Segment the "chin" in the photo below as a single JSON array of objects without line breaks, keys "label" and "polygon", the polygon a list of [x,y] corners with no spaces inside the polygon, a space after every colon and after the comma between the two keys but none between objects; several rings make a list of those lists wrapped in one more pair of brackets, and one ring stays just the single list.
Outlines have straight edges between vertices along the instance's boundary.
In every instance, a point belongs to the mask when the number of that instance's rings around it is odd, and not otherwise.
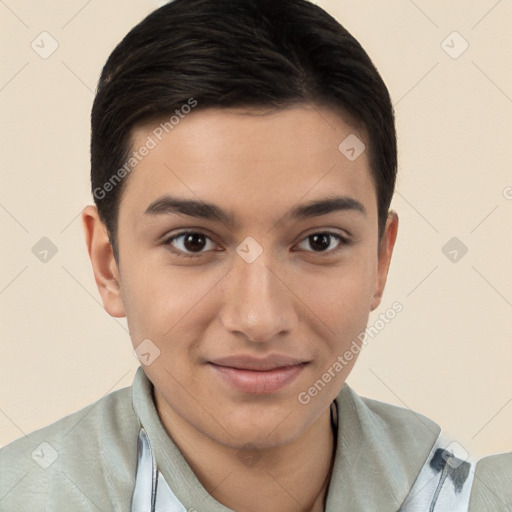
[{"label": "chin", "polygon": [[296,414],[290,414],[290,410],[284,407],[280,409],[279,414],[263,414],[255,413],[253,417],[248,417],[247,413],[238,419],[234,415],[230,415],[229,423],[223,423],[225,430],[222,435],[223,439],[218,441],[237,449],[242,448],[248,444],[260,450],[282,446],[292,442],[303,434],[309,426],[305,419],[298,420]]}]

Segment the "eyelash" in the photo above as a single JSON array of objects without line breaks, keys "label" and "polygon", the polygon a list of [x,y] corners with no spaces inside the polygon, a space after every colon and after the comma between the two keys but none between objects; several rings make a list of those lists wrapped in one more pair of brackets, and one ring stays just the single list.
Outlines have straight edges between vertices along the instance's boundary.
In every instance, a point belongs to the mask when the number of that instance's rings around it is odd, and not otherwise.
[{"label": "eyelash", "polygon": [[[164,245],[169,247],[170,251],[181,257],[189,258],[193,258],[201,256],[207,252],[191,253],[186,253],[181,250],[177,250],[170,244],[177,239],[190,234],[199,235],[203,236],[209,240],[212,240],[207,235],[199,231],[183,231],[164,240]],[[311,234],[302,239],[300,243],[315,235],[326,235],[334,238],[341,243],[333,250],[321,251],[305,251],[310,252],[317,254],[327,254],[331,255],[336,253],[344,247],[349,245],[351,241],[345,237],[337,233],[326,231],[320,231]]]}]

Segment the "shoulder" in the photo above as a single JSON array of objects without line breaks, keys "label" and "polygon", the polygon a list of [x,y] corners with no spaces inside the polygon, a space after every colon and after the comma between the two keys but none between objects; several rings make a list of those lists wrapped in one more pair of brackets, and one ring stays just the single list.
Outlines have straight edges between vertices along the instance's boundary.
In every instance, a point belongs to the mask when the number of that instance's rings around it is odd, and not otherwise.
[{"label": "shoulder", "polygon": [[508,453],[500,454],[485,457],[479,460],[476,467],[475,477],[472,491],[469,512],[482,512],[491,510],[494,512],[509,512],[512,508],[512,452]]},{"label": "shoulder", "polygon": [[136,465],[136,440],[139,424],[131,404],[131,388],[127,387],[113,392],[80,410],[12,442],[0,450],[0,510],[37,510],[46,506],[53,510],[72,510],[74,505],[81,510],[95,510],[99,507],[115,510],[110,502],[105,502],[105,498],[125,485],[131,488],[134,480],[134,469]]},{"label": "shoulder", "polygon": [[[344,401],[357,410],[357,416],[361,419],[362,429],[370,427],[373,439],[393,452],[394,458],[401,466],[407,467],[414,458],[414,470],[408,474],[411,478],[426,461],[431,448],[442,433],[440,427],[430,419],[410,409],[359,396],[352,389],[347,386],[338,397],[344,397]],[[512,452],[482,458],[475,463],[475,473],[472,485],[469,512],[510,512],[512,508]],[[442,436],[442,442],[448,448],[456,442],[448,437]]]}]

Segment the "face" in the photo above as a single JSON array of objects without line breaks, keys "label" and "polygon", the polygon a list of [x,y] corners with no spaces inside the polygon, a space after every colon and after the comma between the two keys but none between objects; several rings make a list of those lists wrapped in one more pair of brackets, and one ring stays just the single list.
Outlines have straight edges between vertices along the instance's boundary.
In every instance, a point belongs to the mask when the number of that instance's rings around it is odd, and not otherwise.
[{"label": "face", "polygon": [[[377,199],[366,150],[355,160],[347,158],[337,146],[352,133],[369,147],[364,135],[331,110],[305,105],[277,112],[210,109],[190,113],[160,141],[153,134],[160,121],[138,127],[133,133],[133,149],[143,147],[151,137],[157,143],[131,172],[122,195],[118,221],[119,267],[105,248],[105,238],[92,209],[83,216],[96,279],[107,311],[114,316],[126,316],[133,345],[148,347],[144,370],[155,387],[155,399],[161,416],[228,446],[240,447],[249,442],[260,448],[282,445],[298,438],[319,418],[339,392],[358,356],[353,343],[366,326],[369,314],[380,302],[396,233],[397,217],[391,213],[379,252]],[[338,359],[352,347],[353,359]]]}]

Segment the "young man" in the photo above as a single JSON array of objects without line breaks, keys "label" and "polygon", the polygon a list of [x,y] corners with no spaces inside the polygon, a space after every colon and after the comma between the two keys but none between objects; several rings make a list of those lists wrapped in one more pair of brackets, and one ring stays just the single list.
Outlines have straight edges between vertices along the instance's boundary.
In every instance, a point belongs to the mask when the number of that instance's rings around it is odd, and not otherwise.
[{"label": "young man", "polygon": [[132,386],[110,394],[86,408],[5,447],[0,453],[0,511],[93,511],[303,512],[507,511],[512,507],[512,454],[475,461],[462,457],[433,421],[411,411],[359,397],[345,382],[357,358],[370,312],[380,304],[398,228],[398,215],[389,209],[396,176],[396,141],[393,112],[387,89],[367,55],[354,38],[322,9],[304,0],[176,0],[149,15],[124,38],[105,64],[92,112],[91,179],[96,206],[86,206],[82,216],[93,272],[107,313],[127,318],[132,344],[141,362]]}]

